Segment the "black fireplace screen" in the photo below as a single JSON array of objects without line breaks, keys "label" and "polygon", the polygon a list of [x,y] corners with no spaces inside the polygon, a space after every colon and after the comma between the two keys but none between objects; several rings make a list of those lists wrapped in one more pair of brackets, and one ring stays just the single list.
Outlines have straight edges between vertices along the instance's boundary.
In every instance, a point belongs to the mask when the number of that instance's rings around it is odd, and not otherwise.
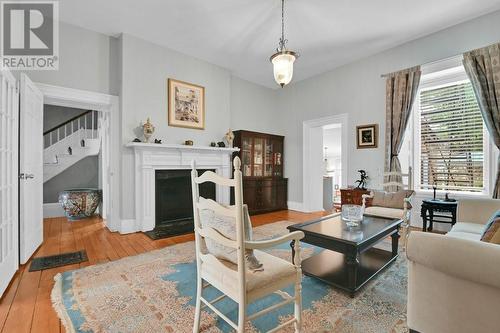
[{"label": "black fireplace screen", "polygon": [[[155,206],[156,219],[154,232],[159,236],[155,238],[161,238],[188,233],[194,231],[191,182],[191,170],[156,170],[155,175],[155,184],[156,188],[155,193],[156,202]],[[206,198],[210,198],[215,200],[216,192],[215,184],[207,182],[200,185],[200,195]],[[200,175],[207,170],[198,170]]]}]

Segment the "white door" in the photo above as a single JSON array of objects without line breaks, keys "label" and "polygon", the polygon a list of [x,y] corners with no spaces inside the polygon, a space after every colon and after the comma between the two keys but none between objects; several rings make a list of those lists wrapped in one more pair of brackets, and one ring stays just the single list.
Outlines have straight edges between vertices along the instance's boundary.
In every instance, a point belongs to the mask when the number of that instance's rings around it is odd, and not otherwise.
[{"label": "white door", "polygon": [[22,264],[26,263],[43,241],[43,95],[33,82],[25,74],[21,74],[20,84],[20,188],[20,260]]},{"label": "white door", "polygon": [[106,112],[98,112],[98,129],[99,137],[101,144],[99,173],[100,177],[100,188],[102,188],[102,200],[101,215],[103,219],[109,219],[109,193],[110,191],[109,176],[109,114]]},{"label": "white door", "polygon": [[18,92],[16,86],[16,81],[10,72],[2,70],[0,73],[0,297],[1,297],[18,268],[19,261],[18,230],[18,129],[19,125]]}]

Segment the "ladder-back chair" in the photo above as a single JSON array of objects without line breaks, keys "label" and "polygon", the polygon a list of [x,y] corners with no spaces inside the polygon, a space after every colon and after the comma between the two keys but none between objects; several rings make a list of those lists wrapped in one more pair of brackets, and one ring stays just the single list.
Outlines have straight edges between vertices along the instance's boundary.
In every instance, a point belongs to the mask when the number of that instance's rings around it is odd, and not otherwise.
[{"label": "ladder-back chair", "polygon": [[[301,332],[301,314],[302,310],[301,301],[301,281],[302,277],[299,240],[305,236],[302,232],[293,232],[274,239],[261,241],[246,240],[245,234],[242,183],[241,162],[239,158],[235,157],[233,162],[234,168],[234,179],[224,178],[211,171],[206,171],[199,177],[194,160],[192,164],[192,189],[195,231],[196,260],[197,268],[197,287],[195,317],[193,328],[194,333],[199,332],[202,307],[206,307],[210,309],[239,333],[244,332],[245,323],[290,303],[294,303],[294,317],[267,332],[275,332],[288,325],[294,324],[295,332]],[[231,206],[224,206],[210,199],[206,199],[199,196],[199,185],[206,182],[210,182],[220,186],[234,188],[235,205]],[[236,235],[235,239],[228,238],[215,228],[204,226],[201,220],[200,213],[206,209],[217,215],[233,218],[236,224]],[[294,264],[259,250],[270,248],[279,244],[293,241],[295,251]],[[227,248],[235,249],[236,255],[236,264],[217,257],[206,250],[205,240],[209,239]],[[251,315],[247,315],[247,306],[256,300],[273,293],[280,295],[283,300]],[[238,323],[234,322],[216,308],[214,304],[227,297],[238,303]],[[247,250],[253,250],[255,256],[263,265],[263,271],[253,271],[248,268],[245,256]],[[210,301],[204,298],[203,290],[212,285],[224,294]],[[294,284],[295,288],[293,297],[280,289]]]}]

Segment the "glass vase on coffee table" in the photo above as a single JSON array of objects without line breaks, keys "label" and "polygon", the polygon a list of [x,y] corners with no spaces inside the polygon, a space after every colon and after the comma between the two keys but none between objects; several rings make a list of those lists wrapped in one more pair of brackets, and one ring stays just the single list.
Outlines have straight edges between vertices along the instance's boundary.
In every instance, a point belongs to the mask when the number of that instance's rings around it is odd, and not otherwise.
[{"label": "glass vase on coffee table", "polygon": [[362,221],[363,219],[364,207],[360,205],[347,204],[343,204],[341,210],[341,216],[347,227],[358,227]]}]

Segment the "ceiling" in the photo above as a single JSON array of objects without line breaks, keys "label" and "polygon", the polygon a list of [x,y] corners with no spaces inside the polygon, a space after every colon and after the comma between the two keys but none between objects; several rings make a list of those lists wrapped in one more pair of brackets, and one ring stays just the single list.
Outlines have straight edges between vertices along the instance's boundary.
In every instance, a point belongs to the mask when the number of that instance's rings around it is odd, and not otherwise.
[{"label": "ceiling", "polygon": [[[236,76],[268,87],[275,88],[269,56],[274,53],[280,34],[280,0],[60,0],[60,19],[65,22],[95,31],[114,36],[124,32],[204,60],[228,69]],[[294,82],[334,69],[339,66],[496,10],[500,10],[500,0],[340,0],[286,0],[286,36],[289,48],[300,53],[301,57],[297,60],[294,72]]]}]

